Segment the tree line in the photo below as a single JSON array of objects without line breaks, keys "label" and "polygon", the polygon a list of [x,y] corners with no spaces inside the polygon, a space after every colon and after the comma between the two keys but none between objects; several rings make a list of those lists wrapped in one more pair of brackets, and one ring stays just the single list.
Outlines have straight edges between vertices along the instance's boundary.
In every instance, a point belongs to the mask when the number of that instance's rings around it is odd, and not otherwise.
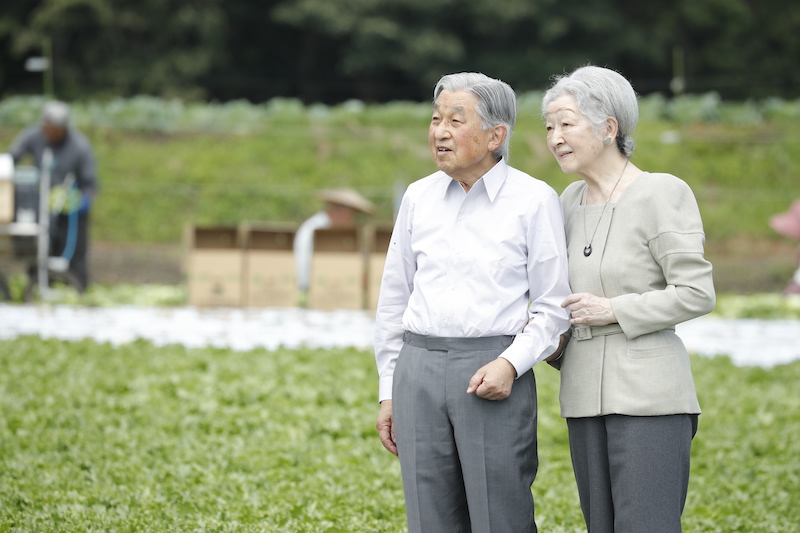
[{"label": "tree line", "polygon": [[[795,99],[800,93],[800,69],[795,68],[800,49],[800,3],[781,0],[675,0],[666,3],[629,0],[265,0],[17,0],[3,2],[0,11],[0,98],[47,91],[67,100],[148,95],[210,101],[248,100],[260,103],[280,96],[331,104],[353,99],[379,103],[396,100],[428,100],[433,84],[442,74],[465,70],[480,71],[508,82],[518,91],[543,90],[552,75],[589,63],[615,68],[627,76],[641,95],[656,92],[667,94],[716,92],[726,99],[778,97]],[[31,57],[46,57],[50,68],[39,72],[29,61]]]}]

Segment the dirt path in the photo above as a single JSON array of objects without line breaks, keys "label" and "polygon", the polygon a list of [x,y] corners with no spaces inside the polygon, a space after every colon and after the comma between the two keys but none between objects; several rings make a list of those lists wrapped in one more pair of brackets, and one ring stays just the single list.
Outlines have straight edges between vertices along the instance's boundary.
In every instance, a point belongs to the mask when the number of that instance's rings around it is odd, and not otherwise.
[{"label": "dirt path", "polygon": [[[706,255],[714,266],[715,284],[718,292],[781,292],[796,266],[798,247],[788,240],[735,239],[720,243],[707,245]],[[117,244],[94,242],[91,251],[91,274],[94,281],[103,284],[129,283],[134,284],[179,284],[184,282],[183,264],[184,250],[181,245]]]},{"label": "dirt path", "polygon": [[733,239],[723,242],[707,244],[706,255],[714,267],[714,278],[717,292],[749,293],[756,292],[782,292],[797,266],[799,246],[787,239],[775,240],[760,240],[750,238],[746,239]]},{"label": "dirt path", "polygon": [[136,284],[180,284],[184,280],[182,263],[184,252],[183,247],[179,245],[158,245],[93,243],[90,256],[91,272],[94,281],[103,284],[129,283]]},{"label": "dirt path", "polygon": [[[768,240],[738,239],[707,246],[706,255],[714,267],[715,284],[718,292],[781,292],[795,268],[798,251],[797,246],[787,240]],[[111,284],[123,282],[132,283],[178,284],[184,281],[182,266],[184,251],[181,246],[159,245],[114,245],[103,243],[94,243],[92,250],[92,276],[98,283]]]}]

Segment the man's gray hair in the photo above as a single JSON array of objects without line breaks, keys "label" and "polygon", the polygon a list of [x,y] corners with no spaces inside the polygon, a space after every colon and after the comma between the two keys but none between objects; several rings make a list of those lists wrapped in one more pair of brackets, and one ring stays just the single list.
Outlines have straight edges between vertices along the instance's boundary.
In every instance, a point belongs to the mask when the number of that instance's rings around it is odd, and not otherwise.
[{"label": "man's gray hair", "polygon": [[70,112],[69,106],[65,102],[53,100],[46,103],[42,111],[41,120],[43,123],[58,127],[65,127],[69,124]]},{"label": "man's gray hair", "polygon": [[618,126],[616,145],[625,157],[630,158],[634,149],[632,134],[638,122],[638,106],[637,95],[628,80],[616,71],[601,67],[589,65],[578,68],[571,73],[555,77],[554,83],[543,96],[541,115],[546,117],[546,109],[552,101],[566,94],[570,95],[574,98],[581,113],[590,121],[599,136],[608,118],[613,117],[617,120]]},{"label": "man's gray hair", "polygon": [[512,88],[506,83],[500,80],[491,78],[481,73],[469,72],[444,75],[436,85],[433,94],[434,104],[443,90],[454,92],[464,91],[475,95],[478,100],[476,110],[481,119],[481,127],[485,130],[495,126],[502,125],[506,127],[507,134],[503,142],[493,153],[493,157],[497,160],[503,158],[508,161],[510,140],[516,120],[517,111],[516,96]]}]

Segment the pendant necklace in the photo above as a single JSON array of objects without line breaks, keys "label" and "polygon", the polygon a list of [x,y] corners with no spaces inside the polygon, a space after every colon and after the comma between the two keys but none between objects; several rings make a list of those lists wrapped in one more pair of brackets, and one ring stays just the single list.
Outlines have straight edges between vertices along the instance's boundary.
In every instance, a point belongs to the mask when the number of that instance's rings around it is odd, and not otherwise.
[{"label": "pendant necklace", "polygon": [[[627,167],[629,161],[627,158],[625,164],[619,177],[611,191],[601,213],[601,214],[593,233],[591,239],[587,239],[586,222],[586,214],[585,209],[583,218],[584,226],[584,237],[588,244],[584,247],[583,254],[585,257],[589,257],[592,252],[592,244],[607,207]],[[584,198],[583,202],[585,202],[586,196],[588,192],[588,186],[584,193]]]}]

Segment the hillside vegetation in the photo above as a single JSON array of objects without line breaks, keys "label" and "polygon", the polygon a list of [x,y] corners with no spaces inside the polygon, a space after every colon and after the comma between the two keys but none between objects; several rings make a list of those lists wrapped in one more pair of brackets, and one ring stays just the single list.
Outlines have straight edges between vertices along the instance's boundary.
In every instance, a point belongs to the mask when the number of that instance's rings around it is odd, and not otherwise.
[{"label": "hillside vegetation", "polygon": [[[380,222],[391,223],[394,204],[407,184],[434,171],[426,140],[430,106],[426,103],[398,102],[371,106],[355,100],[336,106],[304,105],[293,99],[276,99],[260,105],[239,101],[222,104],[199,104],[142,97],[134,99],[73,103],[75,122],[94,142],[102,188],[93,213],[93,239],[108,243],[179,244],[185,224],[232,225],[246,220],[300,222],[319,208],[313,191],[325,187],[355,187],[378,205]],[[709,254],[770,254],[774,243],[784,252],[789,244],[768,226],[769,216],[788,208],[793,198],[800,196],[800,129],[796,126],[800,113],[800,101],[723,102],[713,93],[668,100],[656,95],[641,99],[641,119],[635,135],[637,147],[633,160],[643,170],[671,172],[690,183],[698,199],[706,226]],[[576,177],[563,175],[546,148],[539,110],[540,93],[520,94],[520,114],[511,147],[511,164],[549,183],[559,192]],[[29,97],[0,100],[0,147],[7,147],[22,127],[37,120],[41,98]],[[788,278],[794,258],[788,257],[758,273],[776,282]],[[748,272],[736,272],[735,276],[746,277]]]}]

